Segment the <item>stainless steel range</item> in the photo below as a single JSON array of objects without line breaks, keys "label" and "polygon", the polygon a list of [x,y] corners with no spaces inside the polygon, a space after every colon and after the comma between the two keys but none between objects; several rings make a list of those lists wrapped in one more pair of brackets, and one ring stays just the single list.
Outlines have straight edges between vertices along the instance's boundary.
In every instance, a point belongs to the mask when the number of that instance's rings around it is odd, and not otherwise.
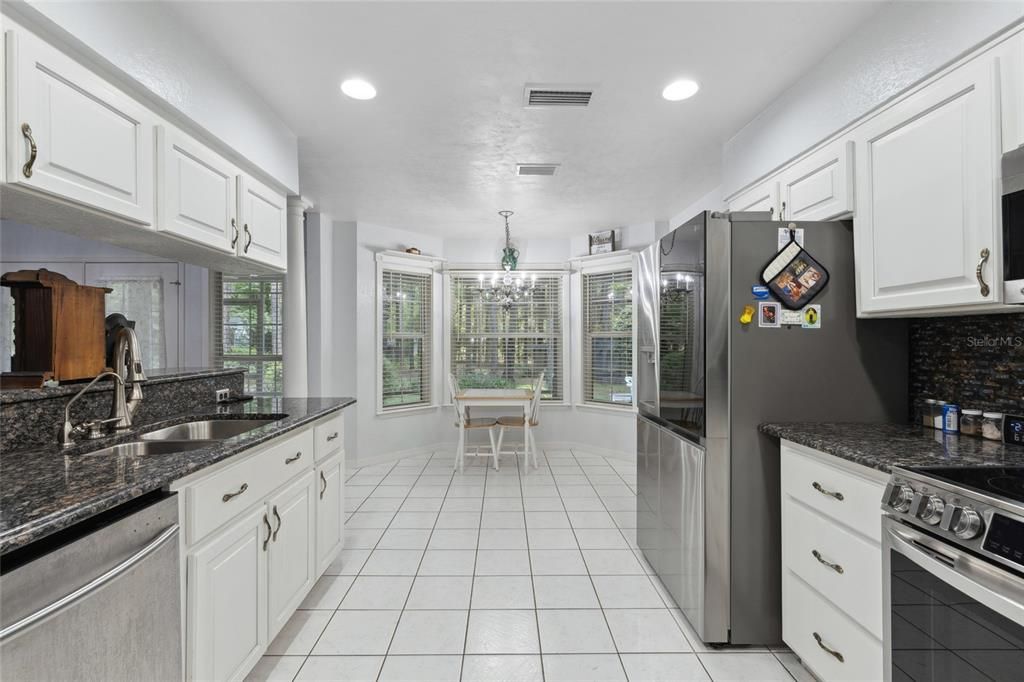
[{"label": "stainless steel range", "polygon": [[885,668],[886,680],[1019,680],[1024,678],[1024,467],[926,467],[894,470],[883,499],[883,547]]}]

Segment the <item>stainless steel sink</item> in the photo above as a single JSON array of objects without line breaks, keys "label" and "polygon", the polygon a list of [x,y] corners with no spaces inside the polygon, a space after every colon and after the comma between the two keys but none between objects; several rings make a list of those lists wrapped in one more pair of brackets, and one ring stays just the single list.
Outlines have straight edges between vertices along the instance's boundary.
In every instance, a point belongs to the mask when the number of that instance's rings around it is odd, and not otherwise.
[{"label": "stainless steel sink", "polygon": [[209,440],[162,440],[160,441],[135,441],[123,443],[87,453],[85,456],[109,455],[135,457],[150,455],[171,454],[185,452],[215,445],[217,441]]},{"label": "stainless steel sink", "polygon": [[194,421],[168,427],[140,435],[140,439],[144,441],[168,441],[225,440],[277,421],[276,419],[217,419]]}]

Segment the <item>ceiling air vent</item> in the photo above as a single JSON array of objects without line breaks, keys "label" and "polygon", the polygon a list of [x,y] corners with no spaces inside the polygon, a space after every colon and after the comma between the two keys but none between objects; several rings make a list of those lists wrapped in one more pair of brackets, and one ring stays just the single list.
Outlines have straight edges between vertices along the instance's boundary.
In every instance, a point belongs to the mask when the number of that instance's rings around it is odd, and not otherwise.
[{"label": "ceiling air vent", "polygon": [[516,169],[517,176],[553,176],[558,168],[559,164],[517,164]]},{"label": "ceiling air vent", "polygon": [[585,107],[589,105],[593,92],[593,88],[585,86],[566,86],[527,84],[525,89],[524,106],[529,107]]}]

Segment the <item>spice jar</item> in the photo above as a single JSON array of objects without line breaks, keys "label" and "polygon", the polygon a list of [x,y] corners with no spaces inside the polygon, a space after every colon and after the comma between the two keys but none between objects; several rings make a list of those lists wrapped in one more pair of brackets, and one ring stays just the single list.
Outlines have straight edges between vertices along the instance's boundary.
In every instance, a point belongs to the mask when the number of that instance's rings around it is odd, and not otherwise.
[{"label": "spice jar", "polygon": [[984,412],[982,419],[982,436],[986,439],[1000,441],[1002,440],[1002,430],[1003,414],[995,412]]},{"label": "spice jar", "polygon": [[947,404],[943,406],[942,430],[946,433],[957,433],[959,429],[959,422],[960,418],[959,407],[955,404]]},{"label": "spice jar", "polygon": [[933,399],[926,399],[921,403],[920,414],[920,422],[923,426],[931,428],[933,426],[932,417],[932,406],[937,402]]},{"label": "spice jar", "polygon": [[961,414],[960,425],[960,433],[963,435],[980,436],[982,429],[982,411],[975,409],[964,409]]},{"label": "spice jar", "polygon": [[944,413],[944,409],[946,405],[946,401],[936,400],[932,406],[931,404],[932,428],[939,430],[943,430]]}]

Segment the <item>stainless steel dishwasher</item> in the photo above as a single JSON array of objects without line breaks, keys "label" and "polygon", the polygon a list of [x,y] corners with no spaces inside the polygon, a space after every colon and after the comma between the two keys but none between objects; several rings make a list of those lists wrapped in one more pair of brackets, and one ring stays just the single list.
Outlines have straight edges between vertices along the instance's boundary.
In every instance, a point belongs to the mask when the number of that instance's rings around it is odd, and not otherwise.
[{"label": "stainless steel dishwasher", "polygon": [[181,597],[177,496],[157,493],[98,516],[0,559],[0,675],[5,681],[28,680],[162,681],[182,679]]}]

